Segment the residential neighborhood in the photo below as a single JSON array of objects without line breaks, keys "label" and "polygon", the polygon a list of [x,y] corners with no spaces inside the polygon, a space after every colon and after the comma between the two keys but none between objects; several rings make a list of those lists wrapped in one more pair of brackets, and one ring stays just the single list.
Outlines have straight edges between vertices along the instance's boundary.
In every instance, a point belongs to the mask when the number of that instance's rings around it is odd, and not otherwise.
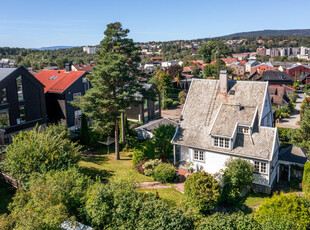
[{"label": "residential neighborhood", "polygon": [[[300,20],[290,14],[275,20],[269,9],[285,12],[292,3],[286,0],[280,4],[264,1],[257,3],[238,4],[231,2],[213,2],[197,1],[194,14],[188,13],[188,7],[181,2],[150,3],[116,2],[89,2],[92,12],[85,15],[85,4],[78,0],[74,4],[57,0],[36,4],[17,0],[4,2],[0,10],[0,25],[3,31],[0,43],[0,229],[65,229],[70,230],[115,229],[176,229],[289,230],[310,229],[310,33],[306,19]],[[295,4],[301,5],[300,14],[306,15],[310,6],[308,2],[298,0]],[[241,23],[220,16],[231,12],[242,17]],[[253,15],[263,15],[259,19]]]}]

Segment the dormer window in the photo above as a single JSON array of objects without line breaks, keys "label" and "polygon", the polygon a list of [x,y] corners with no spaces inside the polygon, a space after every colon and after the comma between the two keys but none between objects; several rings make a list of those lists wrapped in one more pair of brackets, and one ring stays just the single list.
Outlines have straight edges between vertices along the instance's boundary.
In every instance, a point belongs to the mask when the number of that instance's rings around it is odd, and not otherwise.
[{"label": "dormer window", "polygon": [[214,137],[214,147],[224,148],[229,149],[230,147],[230,139],[228,138],[218,137]]},{"label": "dormer window", "polygon": [[249,128],[247,127],[238,127],[238,133],[250,134],[249,133]]}]

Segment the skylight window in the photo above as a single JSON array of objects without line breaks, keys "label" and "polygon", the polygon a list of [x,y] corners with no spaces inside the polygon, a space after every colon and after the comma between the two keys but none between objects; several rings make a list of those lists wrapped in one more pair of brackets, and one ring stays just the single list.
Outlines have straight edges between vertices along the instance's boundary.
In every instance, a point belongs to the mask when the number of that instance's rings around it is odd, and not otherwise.
[{"label": "skylight window", "polygon": [[48,79],[50,80],[54,80],[58,78],[60,76],[58,75],[55,76],[54,74],[51,78]]}]

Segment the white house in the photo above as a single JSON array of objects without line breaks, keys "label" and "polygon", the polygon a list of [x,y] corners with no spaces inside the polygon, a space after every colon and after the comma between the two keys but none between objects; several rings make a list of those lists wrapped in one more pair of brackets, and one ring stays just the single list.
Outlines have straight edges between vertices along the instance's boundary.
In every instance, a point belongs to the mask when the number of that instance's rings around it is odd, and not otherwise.
[{"label": "white house", "polygon": [[192,79],[191,86],[180,118],[180,122],[171,143],[174,145],[174,162],[186,163],[193,162],[195,171],[203,170],[209,173],[214,174],[225,168],[225,161],[231,157],[239,157],[247,160],[252,163],[255,169],[253,185],[253,189],[261,192],[270,193],[277,179],[279,163],[278,164],[279,144],[277,129],[272,127],[273,119],[268,82],[246,81],[229,81],[226,71],[221,71],[219,80],[196,79]]},{"label": "white house", "polygon": [[259,62],[255,60],[251,60],[249,61],[245,64],[246,70],[246,72],[250,72],[252,67],[253,67],[259,64]]}]

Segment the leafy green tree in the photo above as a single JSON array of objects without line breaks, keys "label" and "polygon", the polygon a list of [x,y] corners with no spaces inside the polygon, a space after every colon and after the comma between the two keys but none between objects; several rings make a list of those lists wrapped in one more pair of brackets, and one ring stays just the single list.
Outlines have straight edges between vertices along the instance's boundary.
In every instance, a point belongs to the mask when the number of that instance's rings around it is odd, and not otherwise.
[{"label": "leafy green tree", "polygon": [[203,56],[203,60],[205,63],[209,63],[213,60],[216,60],[220,58],[221,57],[225,57],[231,55],[231,52],[228,46],[226,45],[221,41],[209,41],[209,42],[202,44],[200,48],[198,49],[198,53]]},{"label": "leafy green tree", "polygon": [[261,227],[259,223],[250,215],[246,215],[240,211],[232,214],[224,213],[219,213],[219,212],[205,218],[199,221],[198,224],[195,229],[200,230],[261,230]]},{"label": "leafy green tree", "polygon": [[58,125],[47,126],[45,130],[43,128],[39,127],[29,131],[20,132],[15,136],[13,137],[12,144],[7,147],[3,164],[5,171],[17,179],[23,182],[27,182],[32,173],[44,173],[51,170],[62,169],[67,169],[73,166],[76,166],[79,160],[80,146],[72,142],[68,138],[69,134],[65,126]]},{"label": "leafy green tree", "polygon": [[310,225],[310,220],[309,203],[302,197],[298,195],[293,193],[287,194],[282,193],[278,195],[274,195],[270,198],[266,199],[255,213],[255,219],[262,225],[262,229],[309,229]]},{"label": "leafy green tree", "polygon": [[161,71],[158,77],[158,86],[157,84],[158,89],[160,92],[164,92],[165,94],[166,95],[169,90],[172,86],[172,80],[170,76],[168,71]]},{"label": "leafy green tree", "polygon": [[199,211],[204,213],[209,211],[214,208],[215,208],[219,201],[220,197],[220,187],[219,183],[215,180],[213,176],[203,171],[201,171],[190,175],[185,182],[185,189],[184,193],[186,197],[189,204],[195,209]]},{"label": "leafy green tree", "polygon": [[304,166],[303,178],[302,185],[302,190],[304,194],[304,195],[308,200],[309,202],[310,200],[310,162],[308,161],[307,161]]},{"label": "leafy green tree", "polygon": [[94,69],[94,73],[93,77],[90,81],[93,87],[89,90],[86,93],[75,105],[81,108],[86,115],[88,117],[93,119],[94,123],[93,129],[103,132],[114,129],[115,143],[115,158],[119,160],[119,132],[118,123],[120,114],[125,111],[123,110],[132,105],[135,101],[135,93],[139,92],[144,96],[144,90],[135,78],[139,76],[138,64],[140,61],[139,52],[140,54],[140,48],[136,47],[132,39],[126,38],[129,31],[128,29],[123,29],[120,23],[116,22],[107,25],[107,29],[104,33],[105,37],[101,42],[101,48],[97,65]]},{"label": "leafy green tree", "polygon": [[291,143],[302,148],[304,148],[310,151],[310,107],[306,107],[304,110],[303,118],[300,124],[300,128],[290,130],[289,134],[290,140],[291,138]]},{"label": "leafy green tree", "polygon": [[77,169],[72,168],[67,171],[55,171],[53,170],[45,174],[37,174],[31,177],[30,182],[29,190],[19,189],[9,207],[10,214],[7,217],[8,221],[7,226],[8,229],[59,229],[59,225],[65,220],[69,218],[75,218],[79,217],[83,218],[80,211],[80,207],[82,206],[82,199],[90,182],[88,178],[83,174],[79,173]]},{"label": "leafy green tree", "polygon": [[225,162],[226,170],[225,168],[224,174],[223,176],[225,185],[224,186],[223,191],[222,198],[225,202],[232,203],[238,202],[238,201],[242,195],[243,190],[249,188],[253,180],[253,173],[254,169],[252,165],[247,161],[240,158],[231,158]]},{"label": "leafy green tree", "polygon": [[170,125],[162,125],[153,131],[155,147],[156,155],[162,159],[162,161],[166,161],[166,159],[168,159],[172,158],[173,151],[173,147],[171,143],[171,141],[175,132],[175,128],[173,125],[169,124]]}]

